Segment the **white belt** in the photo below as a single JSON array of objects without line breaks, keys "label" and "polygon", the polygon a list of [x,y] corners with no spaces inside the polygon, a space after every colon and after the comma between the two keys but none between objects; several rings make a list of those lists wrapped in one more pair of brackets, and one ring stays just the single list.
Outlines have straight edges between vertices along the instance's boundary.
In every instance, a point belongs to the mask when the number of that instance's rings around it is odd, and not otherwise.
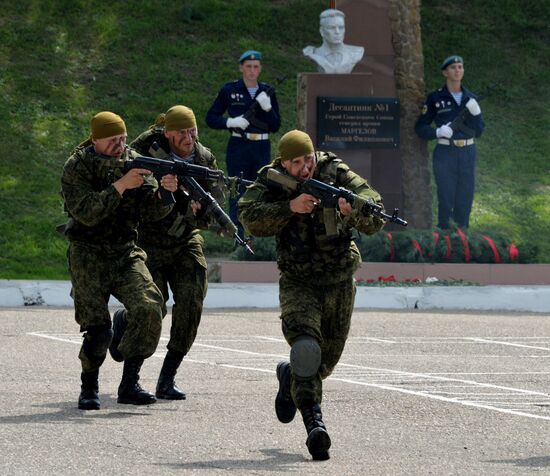
[{"label": "white belt", "polygon": [[474,144],[474,139],[472,138],[468,139],[452,140],[441,138],[437,140],[437,143],[443,145],[452,145],[458,147],[463,147],[465,146]]},{"label": "white belt", "polygon": [[264,134],[256,133],[244,133],[232,132],[231,136],[236,137],[245,138],[252,141],[266,140],[269,139],[269,134],[265,133]]}]

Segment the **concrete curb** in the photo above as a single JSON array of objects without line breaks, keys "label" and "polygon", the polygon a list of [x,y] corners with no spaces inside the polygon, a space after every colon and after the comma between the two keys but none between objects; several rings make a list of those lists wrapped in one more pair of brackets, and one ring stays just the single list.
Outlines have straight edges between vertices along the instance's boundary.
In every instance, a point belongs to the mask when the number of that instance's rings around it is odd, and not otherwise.
[{"label": "concrete curb", "polygon": [[[377,309],[425,309],[499,311],[550,313],[550,286],[460,286],[440,287],[436,286],[416,287],[357,287],[356,308]],[[71,283],[67,281],[0,280],[0,307],[41,306],[72,307],[73,303],[70,295]],[[279,307],[278,294],[278,283],[210,283],[204,308],[241,308],[245,307],[266,308],[275,308]],[[111,298],[110,305],[114,306],[121,305],[115,298]],[[169,305],[174,304],[170,297]]]},{"label": "concrete curb", "polygon": [[[435,277],[441,280],[454,281],[461,280],[468,283],[476,283],[482,285],[530,286],[537,285],[550,285],[550,264],[522,264],[458,263],[411,263],[363,262],[355,274],[356,279],[366,281],[372,280],[377,281],[382,277],[393,276],[397,282],[404,282],[408,280],[419,280],[424,283],[428,277]],[[277,283],[280,275],[276,262],[264,261],[219,261],[209,263],[209,269],[217,271],[221,283],[261,282],[266,283]]]}]

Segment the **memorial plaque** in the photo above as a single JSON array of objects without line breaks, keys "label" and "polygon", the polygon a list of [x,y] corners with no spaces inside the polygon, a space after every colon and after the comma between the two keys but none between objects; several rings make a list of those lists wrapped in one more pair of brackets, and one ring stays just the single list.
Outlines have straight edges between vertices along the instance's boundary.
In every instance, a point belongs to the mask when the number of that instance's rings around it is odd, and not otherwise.
[{"label": "memorial plaque", "polygon": [[337,97],[317,96],[317,146],[326,150],[335,149],[395,149],[399,147],[399,99],[382,97]]}]

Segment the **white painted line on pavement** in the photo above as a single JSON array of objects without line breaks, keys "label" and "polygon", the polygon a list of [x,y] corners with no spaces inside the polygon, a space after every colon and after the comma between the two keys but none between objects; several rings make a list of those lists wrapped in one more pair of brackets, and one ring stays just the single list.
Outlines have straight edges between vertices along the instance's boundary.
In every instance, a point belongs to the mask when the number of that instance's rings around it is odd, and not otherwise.
[{"label": "white painted line on pavement", "polygon": [[213,349],[232,352],[237,353],[252,355],[258,355],[264,357],[272,357],[283,358],[287,358],[287,356],[278,354],[268,354],[264,353],[238,349],[229,348],[225,347],[210,345],[203,344],[195,342],[192,346],[198,346],[200,347]]},{"label": "white painted line on pavement", "polygon": [[265,373],[276,373],[276,371],[274,370],[255,368],[257,367],[247,367],[228,364],[218,364],[218,366],[235,369],[257,371]]},{"label": "white painted line on pavement", "polygon": [[470,380],[457,379],[453,378],[448,378],[427,373],[420,373],[389,369],[384,369],[362,366],[351,364],[339,363],[338,367],[362,368],[366,370],[370,370],[381,371],[395,374],[401,376],[399,377],[408,376],[429,379],[433,379],[444,382],[454,382],[468,384],[467,386],[474,386],[507,390],[534,395],[541,395],[546,396],[549,394],[510,387],[478,382]]},{"label": "white painted line on pavement", "polygon": [[[499,396],[508,396],[511,398],[525,398],[524,394],[519,394],[512,392],[490,392],[486,393],[480,392],[476,392],[474,396],[482,398],[485,396],[491,396],[489,397]],[[474,395],[470,392],[453,392],[437,391],[441,394],[460,395],[470,395],[468,396]]]},{"label": "white painted line on pavement", "polygon": [[424,397],[450,403],[456,403],[461,405],[479,408],[486,409],[517,416],[522,416],[535,419],[550,420],[550,416],[539,415],[507,409],[495,407],[490,405],[482,404],[475,402],[467,401],[463,401],[438,395],[426,393],[421,391],[417,391],[385,385],[373,384],[351,380],[343,379],[336,379],[341,381],[357,385],[377,388],[385,390],[395,391],[406,394]]},{"label": "white painted line on pavement", "polygon": [[[26,335],[31,335],[57,341],[65,342],[74,344],[76,343],[81,344],[81,342],[75,342],[74,337],[73,339],[67,338],[63,338],[47,334],[44,334],[40,332],[30,332]],[[80,335],[77,336],[80,337]],[[45,332],[47,331],[42,331]]]},{"label": "white painted line on pavement", "polygon": [[430,375],[545,375],[550,374],[550,371],[528,371],[526,372],[438,372],[430,373]]},{"label": "white painted line on pavement", "polygon": [[280,338],[276,338],[265,336],[253,336],[259,339],[276,342],[280,342],[284,343],[287,341],[284,339]]},{"label": "white painted line on pavement", "polygon": [[520,344],[509,342],[505,342],[480,338],[470,338],[471,340],[476,342],[487,343],[503,345],[510,346],[526,348],[530,348],[550,351],[550,347],[544,347],[521,344]]},{"label": "white painted line on pavement", "polygon": [[371,337],[358,337],[360,338],[354,337],[356,338],[352,338],[348,339],[348,342],[366,342],[364,341],[371,342],[377,342],[384,343],[397,344],[398,342],[394,340],[390,340]]},{"label": "white painted line on pavement", "polygon": [[[523,411],[517,407],[527,406],[543,408],[549,406],[548,399],[548,393],[470,380],[453,378],[435,374],[414,372],[341,363],[336,368],[333,376],[329,377],[330,380],[384,390],[392,391],[470,407],[490,410],[512,415],[544,420],[550,420],[550,416]],[[192,362],[234,369],[274,374],[274,370],[256,366],[260,363],[253,357],[260,357],[264,359],[279,359],[287,357],[281,355],[226,347],[195,342],[193,349],[202,349],[215,351],[211,358],[228,358],[236,354],[250,356],[252,365],[212,361],[200,359],[187,358],[185,362]],[[479,393],[480,397],[485,397],[476,401],[478,394],[474,392],[470,393],[445,392],[440,389],[449,387],[462,388],[506,390],[518,396],[540,396],[545,398],[537,402],[530,399],[525,402],[520,401],[496,403],[487,400],[488,393]],[[44,331],[27,333],[30,335],[73,344],[80,344],[81,335],[75,334],[79,340],[48,334]],[[385,378],[392,375],[395,380],[394,384],[376,382],[380,377]],[[422,387],[419,389],[404,388],[412,385]],[[500,396],[502,401],[502,392],[496,392],[491,396]],[[265,366],[272,365],[272,360],[264,362]],[[513,404],[514,409],[502,408]],[[158,353],[157,357],[164,357],[163,353]],[[442,394],[455,395],[455,397],[446,396]],[[463,396],[470,395],[470,399]],[[359,380],[362,378],[368,381]]]}]

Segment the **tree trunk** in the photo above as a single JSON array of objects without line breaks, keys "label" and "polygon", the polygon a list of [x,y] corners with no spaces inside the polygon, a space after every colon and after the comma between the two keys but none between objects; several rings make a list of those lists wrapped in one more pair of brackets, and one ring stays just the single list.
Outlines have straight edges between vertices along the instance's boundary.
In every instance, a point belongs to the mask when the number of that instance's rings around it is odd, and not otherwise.
[{"label": "tree trunk", "polygon": [[392,40],[395,53],[395,70],[396,86],[401,106],[400,143],[400,150],[402,159],[403,187],[403,215],[409,222],[409,226],[418,229],[432,229],[432,192],[428,161],[427,143],[419,138],[414,131],[414,124],[419,114],[425,96],[424,75],[424,67],[420,23],[420,0],[389,0],[389,9],[392,28]]}]

